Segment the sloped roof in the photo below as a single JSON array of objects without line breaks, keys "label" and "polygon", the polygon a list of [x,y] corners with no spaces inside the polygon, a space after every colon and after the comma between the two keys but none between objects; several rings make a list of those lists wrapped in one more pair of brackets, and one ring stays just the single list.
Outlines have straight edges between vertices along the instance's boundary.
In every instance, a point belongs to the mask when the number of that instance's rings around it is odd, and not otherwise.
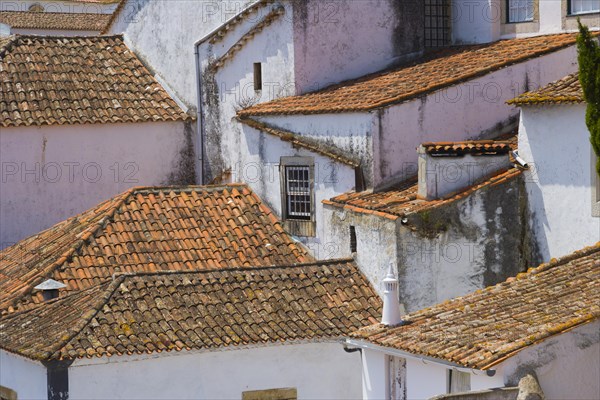
[{"label": "sloped roof", "polygon": [[463,155],[467,154],[476,155],[490,155],[505,154],[512,150],[512,143],[492,140],[474,140],[470,141],[448,142],[427,142],[421,144],[427,154],[438,155],[442,154],[447,155]]},{"label": "sloped roof", "polygon": [[479,190],[504,184],[511,181],[521,175],[522,171],[516,168],[511,168],[507,170],[502,170],[485,180],[461,191],[443,198],[432,200],[417,199],[418,187],[418,182],[416,177],[409,179],[390,189],[378,192],[369,191],[345,193],[329,200],[324,200],[323,204],[341,208],[358,213],[369,214],[393,220],[434,208],[443,206],[465,198]]},{"label": "sloped roof", "polygon": [[268,268],[234,269],[192,272],[168,272],[119,276],[113,281],[33,308],[27,311],[11,315],[0,320],[0,348],[35,359],[65,359],[159,352],[224,348],[234,348],[238,346],[333,339],[338,339],[361,327],[378,321],[382,304],[376,293],[351,260],[337,260],[306,265]]},{"label": "sloped roof", "polygon": [[0,47],[0,127],[25,126],[161,121],[175,121],[192,119],[177,104],[129,48],[125,44],[122,36],[64,37],[16,35]]},{"label": "sloped roof", "polygon": [[0,23],[8,24],[11,28],[34,29],[57,30],[92,31],[99,32],[103,30],[111,18],[111,14],[91,13],[69,13],[47,12],[28,12],[0,11]]},{"label": "sloped roof", "polygon": [[32,306],[43,301],[40,292],[31,293],[34,287],[49,278],[68,285],[63,294],[87,289],[110,280],[114,273],[154,272],[168,270],[186,271],[222,268],[285,265],[314,261],[305,249],[286,234],[277,218],[248,187],[241,185],[165,188],[134,188],[64,222],[0,251],[0,310],[4,313]]},{"label": "sloped roof", "polygon": [[600,317],[600,242],[597,245],[530,270],[495,286],[418,311],[403,318],[407,325],[391,327],[378,324],[358,330],[350,336],[382,346],[447,361],[471,368],[486,370],[491,368],[524,349],[555,335],[596,320]]},{"label": "sloped roof", "polygon": [[350,156],[343,150],[325,142],[311,139],[307,137],[279,128],[270,125],[250,118],[239,118],[238,120],[242,123],[253,128],[276,137],[283,141],[290,143],[292,146],[306,149],[310,151],[327,157],[339,162],[355,168],[361,165],[360,160]]},{"label": "sloped roof", "polygon": [[565,104],[581,103],[585,102],[582,88],[579,79],[578,73],[575,73],[547,85],[538,90],[525,93],[509,101],[508,104],[519,105]]},{"label": "sloped roof", "polygon": [[575,44],[576,34],[557,34],[525,38],[503,40],[488,44],[452,47],[432,53],[425,58],[406,66],[341,83],[317,92],[297,96],[287,97],[255,105],[239,112],[240,116],[274,115],[281,114],[311,114],[366,111],[409,100],[425,94],[481,76],[505,67],[553,52]]}]

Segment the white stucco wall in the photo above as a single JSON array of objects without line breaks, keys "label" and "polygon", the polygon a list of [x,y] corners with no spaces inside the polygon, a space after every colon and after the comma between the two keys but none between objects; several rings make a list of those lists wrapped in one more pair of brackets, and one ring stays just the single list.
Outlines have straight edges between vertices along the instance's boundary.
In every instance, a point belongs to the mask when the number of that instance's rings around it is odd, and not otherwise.
[{"label": "white stucco wall", "polygon": [[457,141],[477,138],[481,136],[498,135],[511,126],[499,126],[518,115],[518,110],[504,103],[524,92],[526,87],[531,91],[577,70],[575,46],[559,51],[502,69],[479,78],[432,93],[422,98],[386,108],[382,112],[381,133],[373,136],[374,156],[374,181],[376,187],[389,180],[402,180],[409,171],[416,172],[417,148],[420,143],[431,141]]},{"label": "white stucco wall", "polygon": [[452,193],[459,192],[492,175],[498,171],[508,169],[511,165],[508,154],[492,155],[475,155],[467,154],[461,157],[451,156],[437,156],[428,154],[420,147],[419,154],[419,172],[418,179],[419,181],[418,194],[421,198],[432,199],[437,199],[446,197]]},{"label": "white stucco wall", "polygon": [[343,113],[339,114],[298,115],[280,116],[276,115],[257,117],[256,119],[276,127],[296,133],[300,136],[306,137],[336,147],[351,157],[360,160],[368,182],[372,181],[371,169],[372,159],[372,135],[377,126],[374,113]]},{"label": "white stucco wall", "polygon": [[362,352],[362,386],[363,400],[372,400],[387,399],[389,394],[389,381],[388,377],[389,371],[388,362],[388,357],[385,353],[381,352],[363,349]]},{"label": "white stucco wall", "polygon": [[[383,297],[383,281],[391,263],[396,267],[398,258],[398,226],[401,222],[366,214],[358,213],[325,204],[323,221],[326,239],[333,243],[333,247],[339,250],[339,257],[344,258],[354,256],[358,266],[380,296]],[[357,252],[353,255],[350,251],[350,226],[355,226],[357,241]]]},{"label": "white stucco wall", "polygon": [[467,0],[454,0],[451,7],[452,35],[454,44],[465,44],[486,43],[498,40],[500,36],[500,20],[502,0],[481,0],[477,1]]},{"label": "white stucco wall", "polygon": [[357,212],[325,204],[325,235],[332,240],[341,251],[340,256],[349,257],[350,225],[356,228],[357,252],[354,256],[358,266],[381,296],[383,292],[382,281],[391,262],[399,277],[399,301],[407,312],[415,311],[451,298],[458,297],[500,282],[524,270],[527,256],[520,251],[524,246],[526,228],[521,222],[521,215],[525,208],[523,183],[517,178],[508,183],[476,191],[464,199],[417,214],[409,215],[404,224],[401,219],[393,220],[376,215]]},{"label": "white stucco wall", "polygon": [[334,161],[328,157],[302,149],[294,149],[291,144],[271,135],[256,130],[244,125],[240,138],[240,142],[235,160],[237,160],[232,171],[232,181],[247,183],[262,200],[271,207],[277,216],[282,216],[281,183],[279,166],[281,156],[305,156],[314,158],[315,180],[314,184],[315,202],[316,237],[307,238],[303,237],[299,238],[310,250],[317,259],[342,258],[345,247],[341,248],[337,241],[332,238],[326,228],[327,218],[324,214],[322,200],[331,198],[351,190],[355,184],[355,176],[354,169],[349,166]]},{"label": "white stucco wall", "polygon": [[548,1],[540,0],[539,3],[539,9],[540,33],[554,33],[562,31],[562,0],[556,0]]},{"label": "white stucco wall", "polygon": [[600,217],[592,217],[593,159],[589,135],[585,122],[585,105],[532,106],[522,107],[519,140],[519,155],[533,166],[526,174],[526,185],[528,193],[528,202],[532,216],[532,226],[541,256],[545,260],[566,255],[572,252],[600,241]]},{"label": "white stucco wall", "polygon": [[197,90],[195,68],[194,43],[242,10],[251,1],[239,0],[199,1],[179,0],[128,0],[108,33],[124,33],[128,44],[144,60],[164,79],[182,101],[189,105],[196,105]]},{"label": "white stucco wall", "polygon": [[0,247],[5,247],[65,219],[94,206],[100,202],[135,186],[145,186],[166,184],[170,182],[170,174],[178,172],[181,156],[180,151],[185,148],[186,141],[183,122],[162,123],[74,125],[31,127],[3,128],[0,132],[0,158],[2,167],[0,185]]},{"label": "white stucco wall", "polygon": [[360,353],[346,353],[339,343],[312,343],[244,349],[205,353],[184,352],[142,357],[113,357],[96,360],[78,360],[69,368],[70,400],[98,399],[240,399],[243,391],[296,387],[299,399],[359,399],[361,395],[361,366]]},{"label": "white stucco wall", "polygon": [[385,68],[391,64],[416,56],[423,50],[422,6],[416,2],[410,1],[400,2],[396,0],[353,0],[333,1],[309,0],[296,3],[294,10],[294,43],[297,93],[303,93],[316,90],[344,80],[360,77]]},{"label": "white stucco wall", "polygon": [[[423,400],[447,393],[448,389],[448,374],[450,366],[423,360],[417,357],[406,356],[406,370],[405,383],[407,400]],[[389,398],[390,374],[389,357],[383,348],[379,350],[363,348],[363,376],[363,400],[380,400]],[[460,371],[470,372],[471,390],[481,390],[495,388],[504,386],[504,377],[502,369],[497,369],[492,376],[488,376],[486,372],[464,369]]]},{"label": "white stucco wall", "polygon": [[[286,4],[285,13],[257,34],[238,51],[232,59],[227,60],[223,66],[219,67],[214,77],[214,82],[217,86],[216,91],[211,93],[206,85],[204,90],[205,100],[211,106],[205,106],[206,126],[206,139],[205,148],[211,161],[209,177],[213,171],[217,175],[224,170],[230,169],[241,160],[238,156],[241,143],[241,125],[235,118],[238,111],[258,102],[265,102],[280,97],[294,94],[293,41],[292,24],[288,21],[292,13],[290,4]],[[203,70],[205,72],[209,58],[219,58],[240,38],[268,14],[272,6],[259,10],[229,33],[224,40],[214,45],[206,44],[202,46]],[[262,72],[263,90],[255,93],[253,63],[262,63]],[[216,156],[220,156],[221,160],[215,163]]]},{"label": "white stucco wall", "polygon": [[5,351],[0,349],[0,385],[8,388],[17,392],[18,400],[41,400],[47,398],[47,370],[41,363],[32,361]]},{"label": "white stucco wall", "polygon": [[584,400],[594,400],[600,398],[600,322],[596,321],[577,328],[569,332],[555,336],[539,344],[529,347],[503,363],[504,376],[507,383],[514,384],[524,371],[534,371],[547,400],[579,399]]}]

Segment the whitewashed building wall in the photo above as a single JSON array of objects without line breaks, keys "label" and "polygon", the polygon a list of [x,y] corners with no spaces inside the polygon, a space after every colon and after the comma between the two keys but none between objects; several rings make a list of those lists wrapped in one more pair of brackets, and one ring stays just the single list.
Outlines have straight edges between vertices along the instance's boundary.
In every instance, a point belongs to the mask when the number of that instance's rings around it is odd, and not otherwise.
[{"label": "whitewashed building wall", "polygon": [[359,399],[361,394],[361,370],[360,353],[345,353],[340,343],[307,343],[200,353],[196,352],[169,353],[149,356],[127,356],[75,361],[69,369],[70,400],[113,399],[240,399],[244,391],[284,388],[297,388],[298,399]]},{"label": "whitewashed building wall", "polygon": [[592,150],[589,138],[590,134],[585,123],[585,104],[578,105],[560,105],[526,106],[522,107],[519,139],[519,154],[533,167],[526,173],[526,181],[532,228],[541,255],[544,260],[564,256],[584,247],[592,245],[600,241],[600,205],[599,184],[594,171],[596,157]]},{"label": "whitewashed building wall", "polygon": [[47,399],[47,370],[42,364],[8,352],[0,349],[0,385],[16,392],[19,399],[30,400]]},{"label": "whitewashed building wall", "polygon": [[[516,387],[523,376],[530,373],[535,374],[547,400],[579,399],[586,400],[596,400],[600,391],[600,365],[598,361],[600,354],[600,322],[596,321],[579,327],[571,331],[554,336],[538,344],[530,346],[498,365],[492,368],[491,377],[486,371],[459,369],[463,372],[469,372],[470,390],[475,391],[505,387]],[[406,399],[411,400],[427,399],[447,393],[448,372],[453,367],[429,360],[425,360],[407,354],[405,375]],[[386,398],[385,393],[389,393],[390,385],[389,357],[403,357],[389,349],[363,349],[363,399],[371,400]]]},{"label": "whitewashed building wall", "polygon": [[335,161],[328,157],[302,149],[294,148],[291,144],[271,135],[244,125],[240,137],[238,160],[239,164],[234,165],[232,180],[247,183],[258,196],[278,215],[282,215],[280,164],[281,157],[296,156],[313,158],[314,162],[314,188],[317,198],[315,205],[316,237],[298,237],[310,250],[312,255],[318,259],[325,259],[340,258],[340,250],[337,242],[325,232],[326,220],[322,204],[318,199],[334,197],[350,190],[354,187],[355,172],[353,167]]}]

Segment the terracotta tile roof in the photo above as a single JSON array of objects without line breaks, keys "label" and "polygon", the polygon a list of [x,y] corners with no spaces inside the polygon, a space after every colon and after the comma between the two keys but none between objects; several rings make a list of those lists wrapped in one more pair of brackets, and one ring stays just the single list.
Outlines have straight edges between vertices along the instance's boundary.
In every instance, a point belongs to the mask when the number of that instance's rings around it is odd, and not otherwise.
[{"label": "terracotta tile roof", "polygon": [[552,83],[538,90],[525,93],[518,97],[507,102],[508,104],[519,105],[552,104],[575,103],[584,103],[583,91],[579,79],[577,72]]},{"label": "terracotta tile roof", "polygon": [[274,127],[268,124],[249,118],[238,118],[240,122],[253,128],[277,137],[283,141],[289,142],[295,147],[303,148],[316,153],[323,155],[341,163],[348,165],[355,168],[361,165],[360,160],[350,157],[342,150],[329,144],[300,135],[294,133],[283,129]]},{"label": "terracotta tile roof", "polygon": [[324,200],[322,204],[343,208],[350,211],[375,215],[393,220],[430,209],[452,203],[468,196],[479,190],[503,184],[512,180],[521,175],[522,171],[516,168],[501,171],[486,180],[460,192],[441,199],[433,200],[423,200],[417,198],[418,186],[417,177],[412,178],[388,190],[377,192],[371,190],[362,192],[349,192],[328,200]]},{"label": "terracotta tile roof", "polygon": [[82,290],[106,282],[116,273],[154,272],[168,270],[188,271],[221,268],[284,265],[314,261],[305,249],[287,235],[276,217],[249,188],[243,185],[170,188],[134,188],[95,207],[0,252],[0,311],[8,312],[42,302],[41,293],[31,293],[34,286],[50,278],[68,285],[65,293]]},{"label": "terracotta tile roof", "polygon": [[379,324],[359,330],[350,336],[379,345],[405,351],[410,353],[449,361],[466,367],[485,370],[493,367],[527,347],[586,323],[597,320],[600,316],[600,244],[523,273],[500,284],[411,314],[403,318],[410,324],[390,328]]},{"label": "terracotta tile roof", "polygon": [[24,12],[0,11],[0,22],[8,25],[12,28],[60,30],[95,31],[99,32],[103,30],[111,18],[111,14],[89,13],[60,13],[38,12]]},{"label": "terracotta tile roof", "polygon": [[310,114],[365,111],[405,101],[436,90],[478,77],[499,69],[573,45],[576,39],[576,34],[558,34],[526,38],[503,40],[489,44],[482,45],[454,47],[438,51],[415,63],[394,70],[372,75],[356,80],[345,82],[320,91],[299,96],[288,97],[256,105],[239,112],[240,116],[283,114]]},{"label": "terracotta tile roof", "polygon": [[499,154],[505,154],[512,150],[511,143],[492,140],[480,140],[476,141],[450,142],[426,142],[421,145],[428,154],[439,155],[443,154],[448,155],[459,155],[470,154],[477,155],[490,154],[494,155]]},{"label": "terracotta tile roof", "polygon": [[122,36],[70,37],[17,36],[0,48],[0,127],[19,126],[132,122],[189,120],[190,119],[155,79],[151,73],[125,44]]},{"label": "terracotta tile roof", "polygon": [[67,359],[88,357],[221,348],[287,342],[338,339],[365,325],[375,323],[380,317],[381,301],[371,286],[351,260],[336,260],[313,264],[281,267],[184,272],[171,272],[119,276],[114,281],[43,304],[24,312],[13,314],[0,320],[0,348],[35,359]]}]

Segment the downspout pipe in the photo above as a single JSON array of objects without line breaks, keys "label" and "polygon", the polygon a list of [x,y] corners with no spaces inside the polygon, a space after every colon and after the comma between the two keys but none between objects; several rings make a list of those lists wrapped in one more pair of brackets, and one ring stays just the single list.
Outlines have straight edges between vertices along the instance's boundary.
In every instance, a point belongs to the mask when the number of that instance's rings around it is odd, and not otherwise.
[{"label": "downspout pipe", "polygon": [[219,26],[194,43],[194,48],[197,84],[197,131],[199,135],[199,160],[200,164],[199,179],[199,185],[205,185],[205,123],[204,125],[203,86],[202,82],[203,74],[201,64],[199,47],[211,38],[219,31],[236,19],[239,15],[244,13],[255,6],[265,1],[266,0],[258,0],[251,3],[234,16],[230,18]]},{"label": "downspout pipe", "polygon": [[197,130],[199,138],[199,185],[204,185],[205,169],[205,154],[204,147],[205,136],[203,104],[203,97],[202,74],[199,53],[199,45],[195,44],[195,59],[197,83]]}]

